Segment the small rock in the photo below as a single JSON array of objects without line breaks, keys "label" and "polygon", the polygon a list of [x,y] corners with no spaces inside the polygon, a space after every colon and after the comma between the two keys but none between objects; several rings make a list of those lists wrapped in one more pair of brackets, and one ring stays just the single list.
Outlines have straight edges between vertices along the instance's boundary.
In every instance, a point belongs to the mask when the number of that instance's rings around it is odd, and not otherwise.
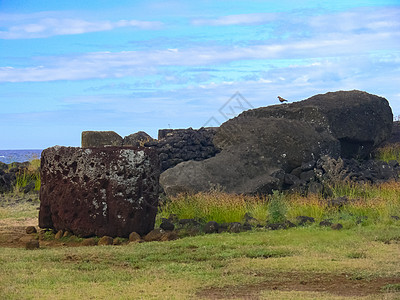
[{"label": "small rock", "polygon": [[101,237],[99,241],[98,240],[98,245],[113,245],[113,238],[109,236],[105,236]]},{"label": "small rock", "polygon": [[391,218],[397,221],[400,220],[400,217],[395,215],[394,215],[392,216],[391,217]]},{"label": "small rock", "polygon": [[81,244],[83,246],[95,246],[97,244],[95,239],[93,238],[86,238],[88,239],[84,239]]},{"label": "small rock", "polygon": [[161,236],[160,241],[169,241],[178,239],[178,236],[176,232],[174,231],[169,231],[167,232],[166,232]]},{"label": "small rock", "polygon": [[163,219],[162,223],[160,224],[160,228],[166,231],[173,231],[175,227],[173,223],[167,219]]},{"label": "small rock", "polygon": [[132,232],[129,236],[129,242],[136,242],[141,240],[141,236],[137,233],[136,232]]},{"label": "small rock", "polygon": [[315,219],[311,217],[305,216],[297,216],[296,219],[298,223],[299,226],[302,226],[307,224],[308,223],[314,223],[315,221]]},{"label": "small rock", "polygon": [[116,245],[121,245],[122,243],[121,239],[117,237],[118,238],[114,238],[113,241],[113,243],[111,244]]},{"label": "small rock", "polygon": [[25,247],[27,250],[31,250],[38,249],[39,247],[39,241],[35,240],[31,240],[27,242],[26,241]]},{"label": "small rock", "polygon": [[63,237],[64,233],[64,231],[63,230],[59,230],[55,235],[55,237],[53,238],[57,239],[61,239]]},{"label": "small rock", "polygon": [[26,233],[28,234],[32,234],[37,233],[37,231],[35,227],[33,226],[29,226],[27,227],[26,228]]},{"label": "small rock", "polygon": [[267,223],[266,228],[270,230],[274,230],[285,229],[286,227],[284,223],[270,223],[272,224],[268,224]]},{"label": "small rock", "polygon": [[328,220],[324,220],[320,222],[319,225],[320,226],[324,227],[328,227],[332,226],[332,222],[331,222]]},{"label": "small rock", "polygon": [[334,223],[336,224],[332,224],[331,227],[333,230],[339,230],[343,228],[343,225],[339,223]]},{"label": "small rock", "polygon": [[65,231],[63,235],[63,237],[68,237],[72,236],[72,233],[68,231]]},{"label": "small rock", "polygon": [[252,230],[252,225],[246,222],[245,222],[242,227],[243,230],[246,231]]},{"label": "small rock", "polygon": [[219,228],[219,224],[217,222],[213,221],[209,221],[206,225],[205,223],[204,230],[204,232],[209,234],[212,233],[217,233]]},{"label": "small rock", "polygon": [[242,224],[238,222],[233,222],[229,224],[229,229],[228,227],[229,232],[234,233],[238,233],[242,231]]},{"label": "small rock", "polygon": [[158,229],[154,229],[147,234],[143,239],[148,242],[155,241],[160,241],[161,237],[164,235],[165,231],[163,229],[159,228]]}]

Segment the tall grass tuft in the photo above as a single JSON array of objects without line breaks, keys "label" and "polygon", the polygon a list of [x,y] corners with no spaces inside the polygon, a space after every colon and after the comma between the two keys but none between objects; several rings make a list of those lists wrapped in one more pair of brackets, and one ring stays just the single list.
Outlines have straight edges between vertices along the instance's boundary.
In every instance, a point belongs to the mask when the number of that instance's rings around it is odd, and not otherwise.
[{"label": "tall grass tuft", "polygon": [[395,143],[393,144],[389,144],[383,147],[377,149],[376,152],[375,157],[376,155],[376,159],[382,160],[388,162],[391,160],[395,160],[400,162],[400,143]]},{"label": "tall grass tuft", "polygon": [[397,219],[400,215],[400,182],[393,181],[377,185],[367,184],[358,185],[354,183],[342,182],[342,187],[338,181],[334,186],[336,190],[335,195],[348,197],[348,203],[339,206],[331,205],[329,200],[315,194],[305,196],[293,193],[287,194],[276,191],[271,195],[262,197],[229,194],[217,191],[192,195],[180,195],[176,197],[167,198],[160,207],[160,212],[158,216],[168,218],[170,214],[175,214],[179,219],[193,218],[205,221],[215,221],[220,223],[229,222],[242,222],[246,213],[252,216],[261,224],[266,222],[273,223],[280,223],[286,220],[294,221],[297,216],[306,216],[313,217],[317,222],[327,219],[342,223],[347,228],[358,225],[381,224],[388,225],[400,223]]},{"label": "tall grass tuft", "polygon": [[286,220],[287,206],[284,194],[278,191],[274,190],[272,195],[269,197],[268,212],[268,222],[271,223],[281,223],[285,221]]},{"label": "tall grass tuft", "polygon": [[246,213],[261,221],[261,220],[265,221],[267,214],[267,198],[255,196],[235,195],[229,194],[217,191],[213,191],[206,193],[199,193],[194,195],[184,194],[166,199],[160,209],[159,216],[167,218],[170,214],[176,214],[179,219],[193,218],[208,222],[206,221],[227,222],[241,222],[243,219]]},{"label": "tall grass tuft", "polygon": [[18,173],[16,175],[16,179],[14,187],[14,192],[17,193],[21,192],[26,186],[30,184],[34,184],[34,190],[36,191],[40,190],[41,181],[40,174],[40,159],[34,159],[29,162],[29,165]]}]

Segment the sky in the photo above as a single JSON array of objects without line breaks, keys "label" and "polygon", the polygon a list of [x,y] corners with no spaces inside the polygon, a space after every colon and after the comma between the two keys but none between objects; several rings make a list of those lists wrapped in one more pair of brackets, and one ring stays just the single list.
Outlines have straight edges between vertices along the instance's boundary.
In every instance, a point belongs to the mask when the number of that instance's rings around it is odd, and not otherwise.
[{"label": "sky", "polygon": [[302,100],[317,94],[340,90],[361,90],[384,97],[389,101],[395,117],[400,116],[400,0],[380,0],[328,1],[320,0],[240,1],[197,1],[57,0],[0,0],[0,149],[42,149],[56,145],[80,146],[82,130],[113,130],[123,137],[142,130],[157,138],[158,129],[217,126],[246,109],[278,104],[278,95],[292,102]]}]

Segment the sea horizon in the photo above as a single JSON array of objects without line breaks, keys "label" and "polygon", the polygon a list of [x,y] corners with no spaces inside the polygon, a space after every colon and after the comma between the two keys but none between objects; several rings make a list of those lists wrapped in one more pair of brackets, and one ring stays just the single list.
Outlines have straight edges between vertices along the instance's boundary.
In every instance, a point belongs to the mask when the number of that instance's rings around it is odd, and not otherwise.
[{"label": "sea horizon", "polygon": [[29,161],[35,159],[40,159],[41,153],[44,149],[9,149],[5,150],[0,150],[0,162],[2,162],[8,164],[15,162],[24,162]]}]

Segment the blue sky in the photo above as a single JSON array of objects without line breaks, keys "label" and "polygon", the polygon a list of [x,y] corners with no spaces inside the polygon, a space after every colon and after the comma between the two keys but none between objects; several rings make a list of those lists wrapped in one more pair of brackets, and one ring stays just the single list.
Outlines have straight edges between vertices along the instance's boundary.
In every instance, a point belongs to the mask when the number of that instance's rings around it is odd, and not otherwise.
[{"label": "blue sky", "polygon": [[300,1],[291,0],[269,1],[145,1],[65,0],[54,1],[40,0],[0,0],[0,149],[41,149],[56,145],[79,146],[82,130],[113,130],[123,136],[142,130],[156,137],[159,128],[199,128],[212,119],[215,125],[226,120],[220,109],[237,91],[247,100],[248,108],[276,104],[278,95],[295,102],[316,94],[330,91],[359,89],[388,98],[395,116],[400,115],[400,0],[322,1],[318,0]]}]

